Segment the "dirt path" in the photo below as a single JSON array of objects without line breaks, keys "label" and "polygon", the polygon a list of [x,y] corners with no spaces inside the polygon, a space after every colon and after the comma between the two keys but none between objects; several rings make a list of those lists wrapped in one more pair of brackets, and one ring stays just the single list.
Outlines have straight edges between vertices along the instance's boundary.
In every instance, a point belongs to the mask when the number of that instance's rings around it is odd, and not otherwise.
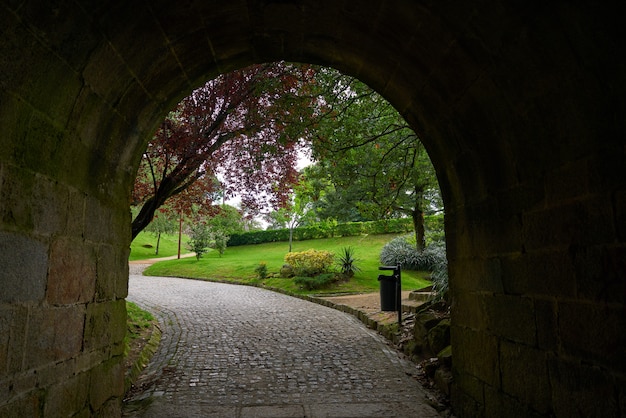
[{"label": "dirt path", "polygon": [[[161,261],[177,259],[179,257],[176,255],[173,256],[163,257],[138,260],[129,261],[129,264],[140,264],[151,265],[157,262]],[[181,254],[180,258],[186,258],[195,256],[195,253],[191,253]]]}]

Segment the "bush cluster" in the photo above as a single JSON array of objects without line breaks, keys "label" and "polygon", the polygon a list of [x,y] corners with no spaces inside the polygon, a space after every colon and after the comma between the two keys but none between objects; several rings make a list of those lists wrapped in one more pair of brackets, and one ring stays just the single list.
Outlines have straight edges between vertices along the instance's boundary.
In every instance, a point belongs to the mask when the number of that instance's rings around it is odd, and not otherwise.
[{"label": "bush cluster", "polygon": [[334,261],[334,254],[328,251],[311,249],[303,252],[292,252],[287,254],[284,259],[286,263],[292,267],[294,275],[299,276],[306,276],[311,277],[328,272]]},{"label": "bush cluster", "polygon": [[394,238],[381,249],[380,260],[383,265],[396,265],[401,264],[404,269],[427,271],[433,271],[435,267],[446,260],[445,246],[432,244],[428,246],[422,251],[418,251],[414,241],[414,237],[410,235]]},{"label": "bush cluster", "polygon": [[438,261],[438,263],[434,266],[432,274],[433,291],[435,294],[435,300],[445,299],[447,295],[449,289],[448,282],[448,269],[447,260],[444,256],[443,260]]},{"label": "bush cluster", "polygon": [[380,259],[382,264],[387,265],[396,265],[401,264],[403,269],[427,271],[432,271],[431,277],[436,301],[445,298],[448,291],[448,269],[445,245],[442,242],[429,244],[422,252],[418,251],[416,247],[414,237],[408,235],[396,238],[385,245],[381,251]]},{"label": "bush cluster", "polygon": [[[356,236],[366,234],[370,234],[405,233],[413,230],[412,220],[407,218],[394,219],[366,222],[354,222],[337,224],[333,222],[321,222],[311,226],[295,228],[293,232],[293,240],[300,241],[312,239],[331,238],[337,236]],[[269,242],[289,241],[289,229],[279,229],[275,230],[254,231],[238,234],[232,234],[227,246],[234,246],[258,244]]]},{"label": "bush cluster", "polygon": [[337,276],[332,273],[326,273],[311,277],[297,277],[294,279],[294,283],[308,290],[314,290],[323,288],[328,286],[337,281]]}]

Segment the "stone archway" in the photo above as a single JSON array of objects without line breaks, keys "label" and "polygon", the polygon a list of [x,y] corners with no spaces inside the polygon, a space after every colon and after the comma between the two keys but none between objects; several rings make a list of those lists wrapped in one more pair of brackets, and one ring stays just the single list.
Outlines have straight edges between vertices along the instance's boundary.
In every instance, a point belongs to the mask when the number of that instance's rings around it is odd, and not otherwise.
[{"label": "stone archway", "polygon": [[212,75],[253,63],[281,59],[329,65],[360,78],[383,94],[413,125],[426,145],[438,173],[447,210],[446,220],[453,298],[454,406],[458,416],[597,415],[614,416],[626,413],[624,343],[626,288],[626,166],[624,124],[625,62],[618,11],[611,6],[574,6],[562,1],[534,7],[495,1],[478,4],[417,4],[408,0],[380,2],[290,1],[259,0],[240,2],[214,0],[203,2],[60,2],[43,5],[4,0],[0,6],[0,127],[0,266],[0,360],[2,391],[0,414],[42,416],[80,413],[109,416],[118,415],[122,385],[119,361],[122,349],[129,232],[128,195],[140,154],[151,131],[178,99]]}]

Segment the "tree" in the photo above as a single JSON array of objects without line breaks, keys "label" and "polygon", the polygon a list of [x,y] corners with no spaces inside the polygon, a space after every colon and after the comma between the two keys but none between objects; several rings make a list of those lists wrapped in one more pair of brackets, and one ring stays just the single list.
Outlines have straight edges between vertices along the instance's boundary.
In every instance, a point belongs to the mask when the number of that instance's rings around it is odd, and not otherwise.
[{"label": "tree", "polygon": [[155,215],[152,222],[148,226],[145,230],[154,234],[157,238],[157,242],[155,250],[155,255],[159,255],[159,248],[160,244],[161,234],[173,234],[176,230],[176,219],[172,215],[170,208],[161,208]]},{"label": "tree", "polygon": [[223,231],[227,235],[235,233],[242,233],[245,231],[246,223],[243,218],[241,213],[236,207],[224,204],[218,206],[213,210],[214,214],[206,220],[208,226],[213,230]]},{"label": "tree", "polygon": [[302,223],[311,207],[310,201],[309,185],[302,176],[299,181],[294,185],[292,195],[289,203],[282,208],[270,214],[267,218],[274,226],[285,227],[289,229],[289,252],[292,252],[293,233],[295,228],[299,227]]},{"label": "tree", "polygon": [[188,249],[196,253],[195,254],[198,261],[208,250],[210,246],[211,239],[211,235],[209,230],[205,224],[201,222],[196,223],[192,223],[190,230],[190,239],[188,243]]},{"label": "tree", "polygon": [[[143,156],[133,193],[133,203],[142,207],[131,225],[133,238],[150,223],[155,213],[168,199],[185,191],[202,205],[210,204],[218,192],[228,197],[238,193],[248,210],[255,210],[268,204],[278,208],[286,203],[291,185],[296,179],[296,163],[299,144],[306,135],[308,125],[317,106],[311,104],[317,98],[308,93],[308,81],[312,80],[314,72],[310,66],[288,64],[281,62],[254,66],[218,76],[185,98],[160,126]],[[180,211],[189,210],[188,199],[178,203]],[[220,188],[214,180],[218,177],[223,180]]]},{"label": "tree", "polygon": [[435,173],[427,154],[417,135],[390,104],[368,87],[351,77],[338,75],[332,71],[319,72],[326,90],[338,92],[333,96],[326,96],[329,111],[320,119],[313,146],[313,154],[319,165],[319,171],[330,179],[333,185],[332,192],[327,194],[326,201],[340,200],[343,206],[354,207],[365,218],[379,219],[402,216],[411,216],[415,227],[417,250],[423,250],[425,246],[424,213],[433,210],[439,210],[441,205]]}]

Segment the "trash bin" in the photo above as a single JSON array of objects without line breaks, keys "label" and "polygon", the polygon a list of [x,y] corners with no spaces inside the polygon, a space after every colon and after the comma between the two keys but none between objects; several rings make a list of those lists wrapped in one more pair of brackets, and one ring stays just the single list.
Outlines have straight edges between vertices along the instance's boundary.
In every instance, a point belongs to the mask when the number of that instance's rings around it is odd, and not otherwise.
[{"label": "trash bin", "polygon": [[396,286],[396,278],[394,275],[390,276],[384,275],[379,275],[378,279],[380,283],[380,299],[381,311],[397,311],[398,309],[397,305]]}]

